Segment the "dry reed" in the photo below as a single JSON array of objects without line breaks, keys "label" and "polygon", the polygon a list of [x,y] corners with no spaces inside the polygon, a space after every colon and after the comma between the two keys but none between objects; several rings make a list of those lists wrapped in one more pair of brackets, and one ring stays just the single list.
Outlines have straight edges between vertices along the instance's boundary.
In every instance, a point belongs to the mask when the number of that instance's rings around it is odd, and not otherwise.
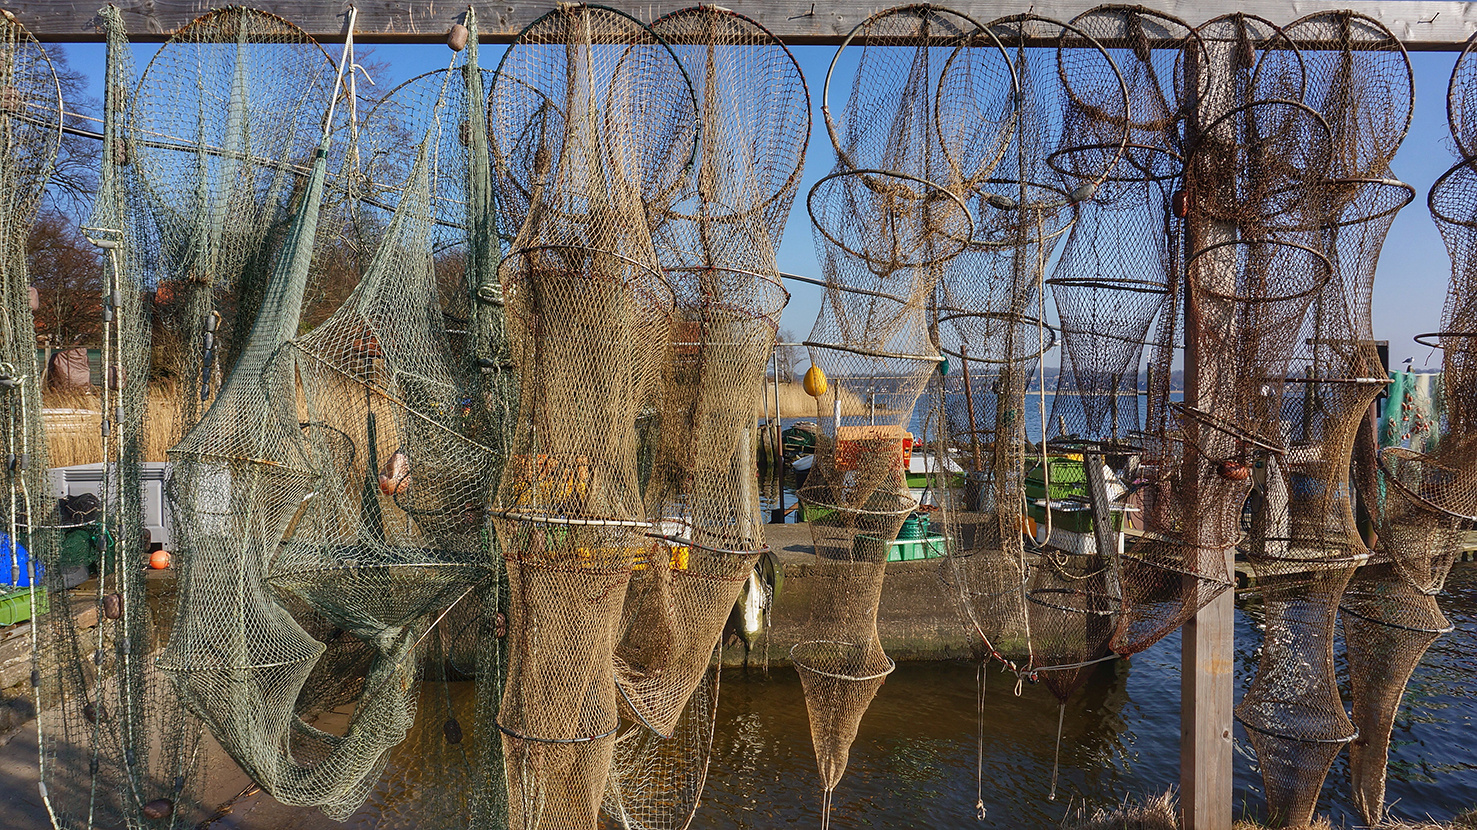
[{"label": "dry reed", "polygon": [[[101,399],[97,390],[48,391],[43,398],[49,466],[58,467],[103,462],[101,427]],[[148,414],[143,433],[143,460],[147,462],[167,462],[167,452],[180,438],[179,412],[181,408],[178,390],[170,383],[150,386],[148,397]]]},{"label": "dry reed", "polygon": [[[1062,823],[1061,830],[1177,830],[1180,826],[1178,809],[1172,789],[1137,804],[1129,798],[1115,808],[1096,808],[1089,813],[1085,805],[1067,814]],[[1372,830],[1477,830],[1477,807],[1458,815],[1449,822],[1428,821],[1411,823],[1392,819],[1377,824]],[[1311,824],[1300,827],[1286,827],[1281,830],[1333,830],[1333,825],[1326,816],[1316,816]],[[1267,830],[1266,826],[1255,821],[1242,819],[1233,823],[1233,830]]]},{"label": "dry reed", "polygon": [[[817,400],[806,393],[800,383],[779,383],[778,392],[780,418],[814,418],[818,415]],[[842,416],[864,416],[868,414],[868,404],[849,390],[843,389],[840,394],[841,398]],[[766,382],[764,406],[760,413],[761,417],[767,417],[773,410],[776,390],[772,384]]]}]

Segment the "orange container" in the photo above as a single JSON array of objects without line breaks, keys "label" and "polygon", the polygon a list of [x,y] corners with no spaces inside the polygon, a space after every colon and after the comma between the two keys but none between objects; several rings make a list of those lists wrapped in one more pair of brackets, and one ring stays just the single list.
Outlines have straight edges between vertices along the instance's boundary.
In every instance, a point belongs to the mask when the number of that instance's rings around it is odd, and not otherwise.
[{"label": "orange container", "polygon": [[896,458],[899,469],[906,470],[914,436],[897,425],[871,425],[867,426],[841,426],[836,429],[835,465],[839,471],[855,470],[862,455],[886,450],[888,443],[896,447]]}]

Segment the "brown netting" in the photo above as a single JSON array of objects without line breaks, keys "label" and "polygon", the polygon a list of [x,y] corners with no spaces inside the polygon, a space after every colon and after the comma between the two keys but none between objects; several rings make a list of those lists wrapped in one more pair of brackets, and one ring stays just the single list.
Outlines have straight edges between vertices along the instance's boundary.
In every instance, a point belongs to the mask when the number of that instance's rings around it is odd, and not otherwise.
[{"label": "brown netting", "polygon": [[652,242],[646,208],[674,200],[693,156],[697,110],[692,88],[671,48],[633,17],[596,7],[570,5],[532,23],[509,48],[494,78],[489,104],[501,226],[518,229],[500,271],[520,395],[510,454],[497,492],[494,522],[510,583],[508,680],[498,717],[508,769],[511,827],[594,827],[615,745],[620,710],[613,668],[627,586],[638,562],[667,554],[666,546],[652,543],[643,495],[642,437],[661,430],[662,373],[669,356],[674,300]]},{"label": "brown netting", "polygon": [[1477,58],[1472,57],[1477,47],[1477,35],[1468,40],[1457,60],[1449,84],[1446,102],[1448,122],[1457,153],[1464,159],[1477,158],[1477,97],[1472,94],[1477,87]]},{"label": "brown netting", "polygon": [[668,737],[664,737],[640,724],[632,724],[617,737],[603,807],[605,813],[616,818],[626,830],[684,830],[693,822],[706,779],[716,723],[721,670],[715,661],[702,675]]},{"label": "brown netting", "polygon": [[[1375,352],[1369,299],[1380,248],[1395,214],[1413,195],[1409,187],[1388,178],[1388,163],[1404,136],[1410,117],[1412,89],[1408,61],[1397,40],[1377,22],[1346,12],[1312,14],[1290,25],[1279,44],[1298,43],[1305,105],[1317,112],[1326,131],[1328,157],[1321,182],[1308,177],[1292,214],[1278,217],[1269,229],[1323,252],[1332,271],[1313,296],[1296,341],[1285,344],[1294,358],[1271,376],[1282,383],[1275,410],[1282,432],[1267,443],[1281,445],[1260,467],[1250,530],[1243,549],[1261,573],[1268,596],[1261,666],[1236,713],[1252,734],[1265,784],[1270,818],[1274,823],[1300,825],[1309,822],[1338,741],[1352,740],[1357,731],[1346,715],[1333,675],[1333,612],[1354,565],[1369,554],[1357,523],[1350,475],[1355,442],[1387,380]],[[1265,57],[1256,77],[1256,91],[1277,95],[1287,86],[1268,72]],[[1284,574],[1290,561],[1294,570],[1309,570],[1318,577],[1304,584]]]},{"label": "brown netting", "polygon": [[[904,521],[916,506],[904,479],[914,405],[941,358],[928,332],[926,305],[947,264],[969,246],[974,232],[963,183],[989,175],[1005,146],[1011,85],[1008,65],[996,42],[992,58],[960,69],[997,104],[990,112],[970,112],[968,95],[948,128],[936,117],[941,79],[950,61],[982,35],[976,23],[961,15],[931,6],[905,6],[877,13],[857,26],[842,45],[825,82],[828,97],[842,54],[858,53],[850,94],[838,114],[825,107],[828,131],[839,159],[834,171],[813,188],[807,199],[828,288],[807,344],[814,373],[826,388],[816,389],[819,426],[814,465],[800,493],[814,544],[813,589],[801,641],[790,651],[803,685],[823,790],[822,827],[829,823],[831,796],[844,771],[862,716],[893,666],[878,640],[876,618],[889,549]],[[954,146],[967,151],[948,153],[939,141],[941,128],[960,135]]]},{"label": "brown netting", "polygon": [[[634,573],[626,601],[625,633],[616,653],[617,680],[631,717],[660,735],[669,737],[699,681],[742,583],[766,547],[760,514],[753,428],[763,394],[764,369],[787,295],[779,283],[775,254],[798,184],[809,127],[809,106],[803,76],[790,53],[769,32],[748,19],[722,10],[692,9],[665,16],[651,25],[655,33],[671,42],[697,94],[701,137],[691,175],[671,201],[647,204],[654,227],[654,244],[677,307],[668,362],[664,368],[660,433],[651,437],[652,469],[644,496],[652,536],[665,542]],[[746,100],[756,87],[772,90],[759,105]],[[654,816],[646,816],[643,826],[658,826]]]},{"label": "brown netting", "polygon": [[935,334],[945,354],[958,361],[956,378],[941,385],[943,420],[952,450],[945,454],[969,472],[964,490],[943,493],[944,523],[957,542],[951,571],[970,621],[995,656],[1017,671],[1039,676],[1064,700],[1078,684],[1085,666],[1102,657],[1117,601],[1111,586],[1112,554],[1078,551],[1027,552],[1022,534],[1027,440],[1026,413],[1026,390],[1039,358],[1057,339],[1045,325],[1041,287],[1047,262],[1084,203],[1095,198],[1123,154],[1130,128],[1125,82],[1107,52],[1087,31],[1044,18],[1026,15],[995,20],[964,58],[954,59],[940,84],[940,121],[948,122],[943,102],[990,101],[977,91],[976,72],[955,76],[1003,52],[1019,90],[1014,116],[1005,124],[1006,150],[995,169],[966,192],[980,224],[970,249],[953,261],[942,279]]},{"label": "brown netting", "polygon": [[[1072,24],[1105,44],[1122,74],[1132,103],[1124,155],[1089,200],[1083,202],[1048,284],[1056,304],[1062,339],[1062,383],[1058,383],[1046,432],[1058,444],[1109,450],[1135,449],[1134,441],[1141,428],[1138,400],[1140,362],[1149,329],[1170,288],[1183,272],[1167,237],[1178,225],[1170,204],[1183,179],[1182,129],[1186,112],[1200,96],[1183,92],[1184,68],[1191,52],[1203,60],[1204,48],[1193,29],[1181,21],[1139,8],[1104,6],[1077,17]],[[1077,161],[1076,146],[1093,147],[1111,127],[1100,112],[1091,111],[1091,117],[1075,118],[1068,148],[1058,154],[1058,164]]]},{"label": "brown netting", "polygon": [[1306,212],[1305,183],[1322,181],[1329,134],[1318,113],[1295,100],[1256,97],[1267,87],[1277,94],[1302,95],[1302,64],[1275,26],[1256,18],[1233,14],[1198,27],[1206,65],[1191,51],[1186,69],[1199,96],[1183,195],[1172,210],[1185,215],[1186,293],[1172,305],[1173,319],[1187,320],[1186,364],[1196,366],[1183,403],[1170,401],[1167,381],[1175,336],[1171,326],[1161,327],[1149,392],[1148,455],[1137,473],[1143,535],[1123,556],[1125,609],[1112,647],[1123,653],[1139,651],[1181,624],[1232,582],[1227,553],[1239,540],[1241,508],[1250,489],[1249,465],[1260,455],[1282,449],[1275,401],[1306,305],[1330,276],[1329,260],[1303,237],[1269,237],[1274,227]]},{"label": "brown netting", "polygon": [[1384,796],[1388,756],[1393,727],[1408,680],[1428,648],[1441,634],[1453,630],[1432,597],[1415,589],[1398,568],[1386,565],[1361,568],[1346,587],[1340,606],[1349,675],[1352,720],[1360,735],[1350,746],[1351,797],[1364,820],[1372,826],[1387,818]]},{"label": "brown netting", "polygon": [[1256,753],[1266,793],[1269,826],[1305,826],[1310,823],[1323,782],[1335,757],[1358,733],[1341,704],[1334,673],[1333,631],[1339,600],[1353,570],[1344,566],[1297,574],[1264,578],[1258,585],[1266,634],[1262,645],[1256,680],[1234,711],[1246,731]]}]

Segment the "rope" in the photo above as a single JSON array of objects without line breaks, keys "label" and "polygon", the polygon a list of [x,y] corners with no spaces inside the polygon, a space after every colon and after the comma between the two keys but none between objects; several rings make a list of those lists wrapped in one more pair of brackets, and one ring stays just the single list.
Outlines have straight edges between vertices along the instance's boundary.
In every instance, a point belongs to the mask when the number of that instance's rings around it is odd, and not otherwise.
[{"label": "rope", "polygon": [[1055,801],[1058,780],[1060,751],[1065,709],[1065,703],[1059,703],[1059,717],[1056,738],[1056,742],[1050,788],[1048,795],[1048,801]]},{"label": "rope", "polygon": [[985,696],[987,677],[986,668],[989,661],[982,661],[977,672],[977,681],[978,685],[977,700],[977,783],[976,821],[986,821],[986,811],[982,796],[983,786],[983,764],[985,729]]}]

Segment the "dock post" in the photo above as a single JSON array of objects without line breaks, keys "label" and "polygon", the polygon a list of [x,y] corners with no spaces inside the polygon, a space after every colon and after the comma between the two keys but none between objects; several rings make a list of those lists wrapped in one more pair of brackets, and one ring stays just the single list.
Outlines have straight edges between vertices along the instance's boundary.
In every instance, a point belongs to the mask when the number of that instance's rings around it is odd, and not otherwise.
[{"label": "dock post", "polygon": [[[1232,824],[1233,768],[1232,734],[1234,646],[1234,590],[1227,590],[1202,608],[1182,629],[1181,676],[1181,732],[1180,804],[1183,830],[1230,830]],[[1232,567],[1233,550],[1225,550],[1228,570]]]},{"label": "dock post", "polygon": [[[1181,725],[1180,806],[1182,830],[1231,830],[1233,810],[1234,589],[1228,589],[1200,609],[1181,629]],[[1189,265],[1197,250],[1238,236],[1235,226],[1191,211],[1185,222],[1184,269],[1184,402],[1190,407],[1202,407],[1201,388],[1214,388],[1214,374],[1218,366],[1213,355],[1200,355],[1198,345],[1202,330],[1207,324],[1189,286]],[[1235,100],[1235,43],[1209,42],[1201,54],[1191,47],[1186,57],[1187,89],[1196,99],[1186,126],[1189,159],[1205,121],[1241,102]],[[1197,571],[1208,572],[1210,557],[1224,556],[1227,574],[1234,574],[1234,548],[1214,548],[1216,540],[1201,527],[1195,531]],[[1227,261],[1207,275],[1211,284],[1234,284],[1234,263]],[[1204,459],[1186,457],[1185,480],[1195,489]],[[1197,441],[1202,426],[1190,419],[1185,425],[1187,445]],[[1209,74],[1205,98],[1200,98],[1199,73]],[[1187,163],[1185,188],[1189,190],[1191,171]],[[1203,53],[1206,65],[1199,64]]]}]

